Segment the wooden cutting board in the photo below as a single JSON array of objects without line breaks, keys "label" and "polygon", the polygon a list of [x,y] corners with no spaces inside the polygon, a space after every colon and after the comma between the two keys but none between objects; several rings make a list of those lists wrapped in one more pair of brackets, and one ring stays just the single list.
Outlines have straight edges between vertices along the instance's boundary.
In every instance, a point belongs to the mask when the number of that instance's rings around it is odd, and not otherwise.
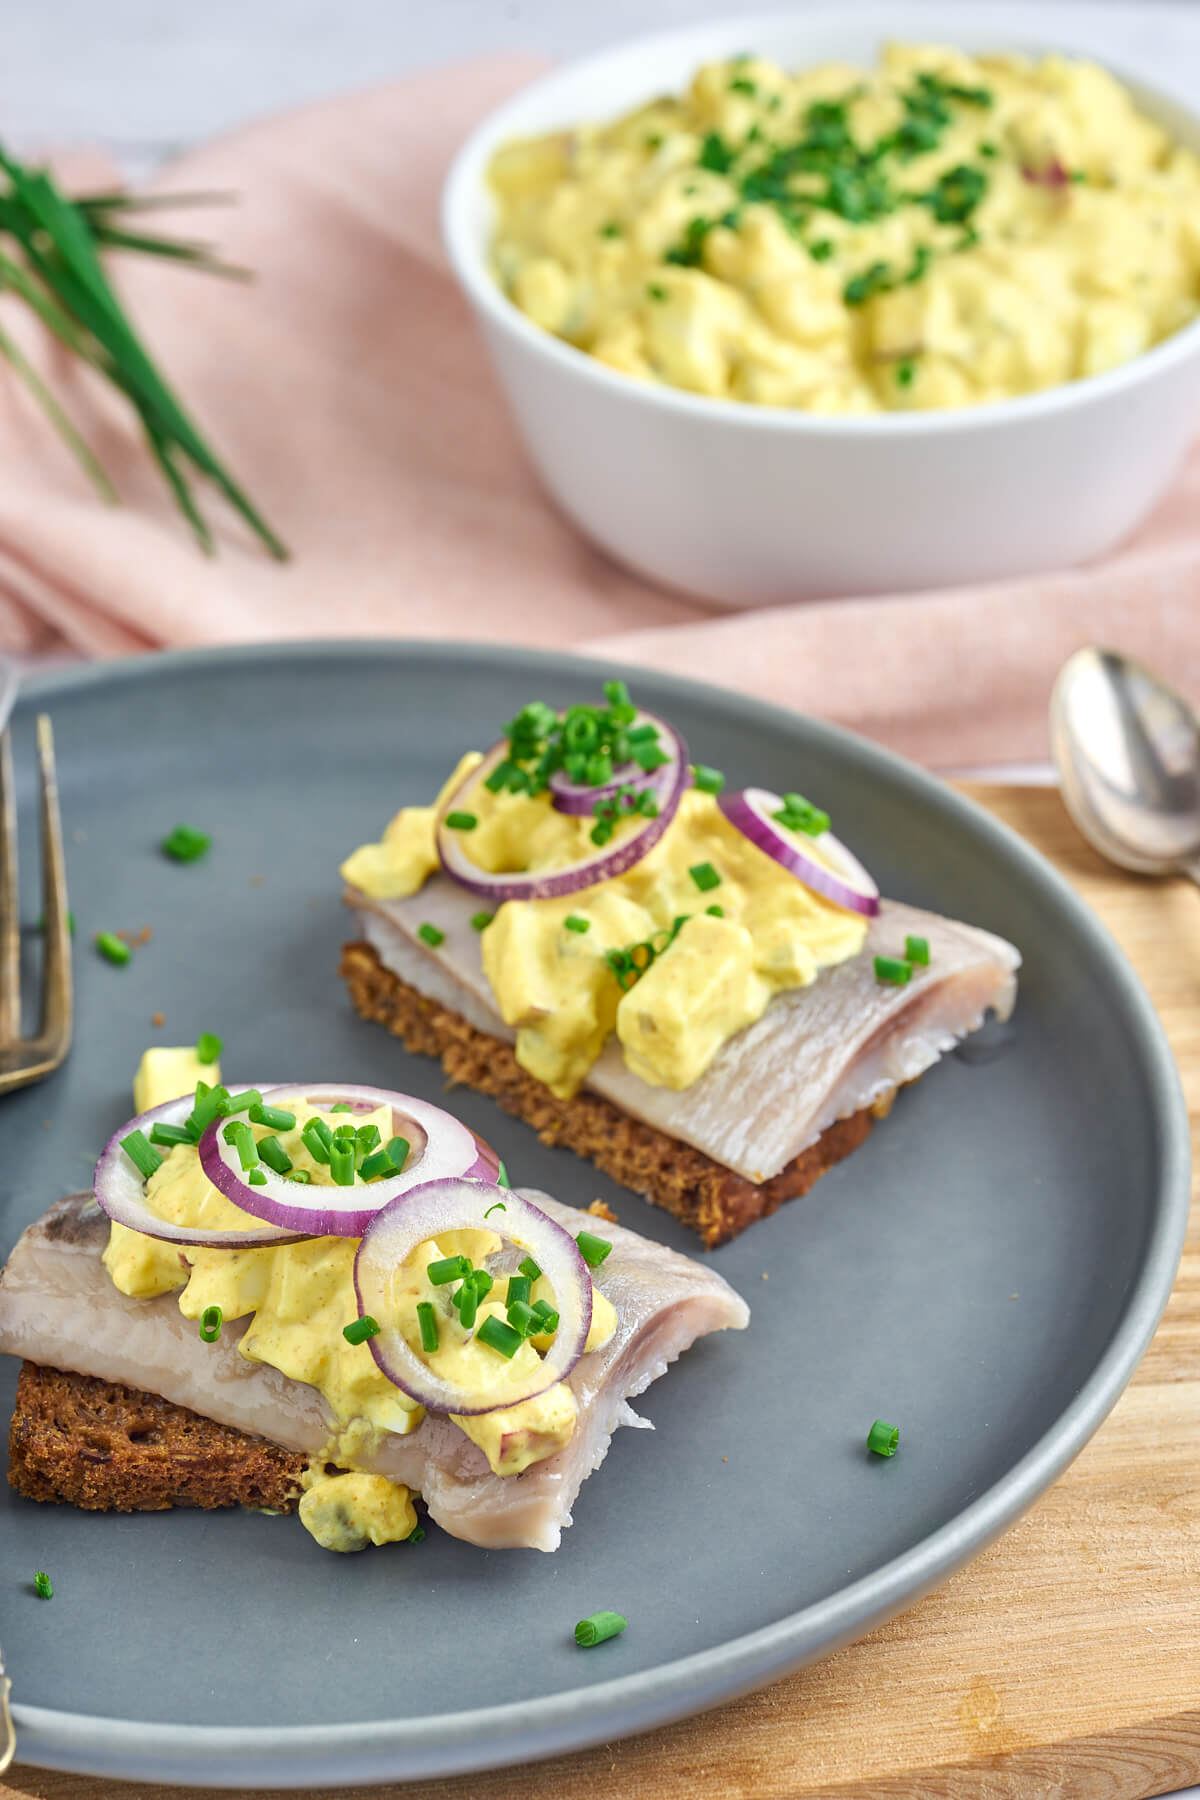
[{"label": "wooden cutting board", "polygon": [[[929,1800],[1137,1800],[1200,1781],[1200,1205],[1194,1204],[1187,1248],[1166,1317],[1129,1390],[1088,1448],[1023,1521],[941,1590],[871,1636],[757,1695],[650,1735],[544,1764],[373,1791],[396,1800],[512,1800],[512,1796],[587,1794],[587,1800],[798,1800],[804,1796]],[[994,787],[970,791],[1048,855],[1092,904],[1129,955],[1156,1003],[1179,1061],[1193,1122],[1200,1107],[1200,895],[1188,882],[1150,882],[1113,871],[1082,845],[1053,790]],[[149,1800],[181,1791],[16,1769],[0,1785],[1,1800]]]}]

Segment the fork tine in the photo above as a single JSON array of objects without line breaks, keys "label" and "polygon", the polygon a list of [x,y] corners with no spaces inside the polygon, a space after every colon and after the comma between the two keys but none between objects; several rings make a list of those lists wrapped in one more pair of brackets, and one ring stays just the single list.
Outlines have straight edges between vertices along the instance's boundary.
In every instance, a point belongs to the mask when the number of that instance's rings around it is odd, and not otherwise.
[{"label": "fork tine", "polygon": [[51,720],[43,713],[36,722],[41,781],[41,826],[45,957],[41,1031],[45,1053],[61,1061],[71,1042],[73,1009],[68,900]]},{"label": "fork tine", "polygon": [[0,736],[0,1046],[20,1037],[20,972],[19,899],[17,876],[16,815],[10,735],[6,729]]}]

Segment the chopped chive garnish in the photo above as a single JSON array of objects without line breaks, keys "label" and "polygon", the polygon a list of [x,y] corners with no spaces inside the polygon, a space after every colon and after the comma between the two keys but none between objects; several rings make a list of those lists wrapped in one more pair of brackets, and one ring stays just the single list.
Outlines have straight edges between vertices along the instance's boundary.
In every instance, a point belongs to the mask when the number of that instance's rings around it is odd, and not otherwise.
[{"label": "chopped chive garnish", "polygon": [[515,1300],[508,1304],[506,1315],[508,1323],[525,1338],[540,1331],[539,1317],[526,1301]]},{"label": "chopped chive garnish", "polygon": [[428,1302],[421,1302],[417,1304],[416,1312],[420,1330],[421,1343],[423,1350],[430,1353],[436,1352],[439,1346],[439,1334],[434,1307]]},{"label": "chopped chive garnish", "polygon": [[476,815],[465,811],[453,811],[445,815],[444,823],[448,828],[463,831],[469,831],[476,828],[478,821]]},{"label": "chopped chive garnish", "polygon": [[311,1119],[303,1127],[301,1133],[302,1141],[315,1162],[328,1165],[332,1133],[323,1120]]},{"label": "chopped chive garnish", "polygon": [[578,1622],[574,1629],[575,1643],[581,1647],[591,1647],[621,1634],[627,1628],[627,1621],[619,1612],[601,1611]]},{"label": "chopped chive garnish", "polygon": [[483,911],[479,911],[472,915],[470,923],[475,932],[481,932],[494,920],[494,913]]},{"label": "chopped chive garnish", "polygon": [[829,830],[830,816],[797,793],[784,794],[782,808],[771,816],[790,830],[816,837]]},{"label": "chopped chive garnish", "polygon": [[529,1302],[532,1284],[531,1278],[524,1275],[509,1276],[506,1293],[506,1300],[509,1305],[517,1301],[525,1303]]},{"label": "chopped chive garnish", "polygon": [[393,1136],[386,1146],[387,1153],[395,1164],[398,1171],[402,1171],[408,1158],[410,1147],[409,1141],[400,1136]]},{"label": "chopped chive garnish", "polygon": [[703,765],[695,765],[692,770],[693,786],[703,792],[713,795],[719,794],[723,789],[725,782],[724,774],[717,769]]},{"label": "chopped chive garnish", "polygon": [[212,839],[208,834],[182,824],[176,826],[160,845],[162,852],[171,859],[183,863],[191,863],[204,856],[210,850]]},{"label": "chopped chive garnish", "polygon": [[204,1309],[200,1317],[199,1336],[207,1343],[214,1343],[219,1339],[223,1318],[223,1310],[219,1305],[213,1304]]},{"label": "chopped chive garnish", "polygon": [[260,1092],[252,1089],[244,1091],[236,1095],[226,1097],[221,1105],[222,1116],[230,1116],[247,1112],[251,1106],[261,1104],[262,1096]]},{"label": "chopped chive garnish", "polygon": [[707,915],[719,918],[724,918],[724,908],[715,903],[708,906],[705,910]]},{"label": "chopped chive garnish", "polygon": [[377,1320],[370,1315],[364,1315],[344,1327],[342,1335],[347,1342],[355,1346],[362,1344],[379,1333],[381,1328]]},{"label": "chopped chive garnish", "polygon": [[867,1437],[867,1447],[870,1452],[883,1457],[891,1457],[897,1452],[899,1437],[899,1428],[881,1420],[876,1420],[870,1427]]},{"label": "chopped chive garnish", "polygon": [[287,1174],[293,1167],[292,1160],[276,1136],[268,1135],[258,1140],[258,1153],[261,1161],[278,1174]]},{"label": "chopped chive garnish", "polygon": [[287,1179],[293,1182],[303,1185],[311,1184],[312,1180],[312,1175],[308,1170],[293,1168],[288,1174]]},{"label": "chopped chive garnish", "polygon": [[445,933],[434,925],[428,922],[423,922],[418,927],[417,936],[430,947],[439,947],[444,941]]},{"label": "chopped chive garnish", "polygon": [[158,1122],[151,1129],[149,1136],[151,1144],[171,1147],[181,1144],[190,1144],[194,1141],[190,1132],[184,1127]]},{"label": "chopped chive garnish", "polygon": [[611,1252],[612,1243],[586,1231],[581,1231],[576,1237],[576,1243],[586,1263],[592,1268],[598,1267]]},{"label": "chopped chive garnish", "polygon": [[565,928],[575,933],[582,934],[589,931],[591,921],[578,915],[572,914],[566,917],[564,921]]},{"label": "chopped chive garnish", "polygon": [[94,941],[96,949],[107,960],[116,966],[124,966],[131,960],[132,952],[128,944],[112,933],[103,931],[96,934]]},{"label": "chopped chive garnish", "polygon": [[198,1039],[195,1048],[196,1059],[202,1064],[210,1064],[216,1061],[219,1057],[223,1048],[223,1040],[215,1034],[210,1032],[203,1032]]},{"label": "chopped chive garnish", "polygon": [[249,1107],[249,1118],[251,1122],[266,1125],[275,1131],[289,1131],[295,1128],[297,1115],[287,1110],[266,1105],[260,1102]]},{"label": "chopped chive garnish", "polygon": [[487,1345],[510,1360],[521,1346],[524,1337],[509,1325],[493,1315],[489,1315],[479,1327],[476,1333],[476,1340]]},{"label": "chopped chive garnish", "polygon": [[560,1320],[559,1313],[545,1300],[540,1300],[533,1304],[533,1311],[538,1321],[535,1335],[553,1335],[557,1330]]},{"label": "chopped chive garnish", "polygon": [[141,1130],[134,1130],[121,1140],[122,1146],[144,1180],[149,1180],[162,1165],[162,1159],[151,1145]]},{"label": "chopped chive garnish", "polygon": [[928,966],[930,962],[930,948],[928,939],[922,936],[908,935],[905,941],[905,957],[909,963],[924,966]]},{"label": "chopped chive garnish", "polygon": [[[333,1184],[347,1186],[354,1186],[356,1169],[353,1143],[347,1140],[334,1138],[329,1145],[328,1158]],[[260,1154],[263,1147],[260,1143]]]},{"label": "chopped chive garnish", "polygon": [[486,1219],[493,1212],[497,1210],[507,1210],[506,1203],[502,1202],[497,1202],[492,1204],[489,1208],[485,1209],[484,1218]]},{"label": "chopped chive garnish", "polygon": [[334,1104],[329,1111],[336,1114],[349,1113],[353,1110],[349,1103],[342,1102]]},{"label": "chopped chive garnish", "polygon": [[711,890],[721,884],[721,878],[718,872],[710,862],[703,862],[689,868],[689,873],[696,887],[702,892]]},{"label": "chopped chive garnish", "polygon": [[53,1597],[54,1590],[50,1579],[44,1571],[36,1571],[34,1578],[34,1587],[36,1594],[40,1599],[48,1600]]},{"label": "chopped chive garnish", "polygon": [[374,1123],[358,1127],[357,1135],[358,1141],[363,1147],[365,1154],[374,1150],[380,1145],[380,1131]]},{"label": "chopped chive garnish", "polygon": [[907,984],[911,978],[912,969],[911,964],[904,960],[877,955],[874,959],[874,972],[878,982],[900,986]]},{"label": "chopped chive garnish", "polygon": [[224,1108],[229,1098],[227,1089],[219,1084],[211,1088],[203,1083],[198,1083],[193,1109],[184,1123],[198,1140],[211,1124],[219,1117],[224,1116]]},{"label": "chopped chive garnish", "polygon": [[509,1179],[504,1161],[500,1160],[498,1164],[497,1181],[497,1185],[502,1188],[511,1188],[511,1183]]},{"label": "chopped chive garnish", "polygon": [[247,1180],[251,1185],[260,1186],[266,1185],[267,1179],[266,1175],[260,1167],[256,1167],[248,1172]]},{"label": "chopped chive garnish", "polygon": [[380,1149],[365,1157],[360,1166],[360,1172],[364,1180],[372,1180],[378,1177],[391,1176],[400,1172],[386,1148]]},{"label": "chopped chive garnish", "polygon": [[471,1273],[471,1262],[466,1256],[460,1255],[437,1260],[428,1264],[426,1272],[431,1283],[436,1286],[446,1285],[452,1281],[464,1278]]},{"label": "chopped chive garnish", "polygon": [[355,1128],[351,1123],[343,1122],[333,1129],[333,1139],[346,1141],[357,1140],[357,1133]]},{"label": "chopped chive garnish", "polygon": [[474,1326],[481,1297],[478,1289],[472,1281],[466,1280],[451,1298],[458,1311],[460,1322],[463,1328],[468,1330]]},{"label": "chopped chive garnish", "polygon": [[423,1541],[427,1534],[424,1528],[419,1523],[408,1536],[406,1541],[413,1544],[417,1544]]},{"label": "chopped chive garnish", "polygon": [[253,1134],[243,1120],[230,1121],[225,1128],[223,1135],[226,1142],[237,1149],[240,1164],[243,1170],[255,1169],[259,1161],[258,1146]]},{"label": "chopped chive garnish", "polygon": [[520,1272],[535,1282],[541,1276],[542,1272],[539,1266],[531,1256],[526,1256],[518,1265]]}]

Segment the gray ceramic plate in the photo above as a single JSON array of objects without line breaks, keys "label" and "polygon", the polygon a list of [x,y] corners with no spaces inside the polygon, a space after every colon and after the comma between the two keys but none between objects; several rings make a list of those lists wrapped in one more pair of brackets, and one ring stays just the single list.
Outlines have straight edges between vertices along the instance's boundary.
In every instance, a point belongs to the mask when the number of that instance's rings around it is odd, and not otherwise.
[{"label": "gray ceramic plate", "polygon": [[[1015,940],[1026,958],[1015,1028],[987,1059],[952,1056],[900,1100],[890,1120],[813,1191],[714,1256],[753,1307],[751,1331],[703,1341],[645,1396],[656,1434],[623,1431],[582,1495],[560,1552],[484,1554],[432,1530],[425,1542],[340,1559],[319,1550],[295,1521],[234,1513],[103,1516],[0,1498],[0,1637],[13,1679],[23,1758],[42,1765],[197,1784],[317,1785],[461,1771],[604,1741],[707,1707],[816,1658],[908,1605],[1006,1528],[1074,1456],[1114,1403],[1150,1338],[1173,1281],[1188,1205],[1188,1126],[1173,1065],[1150,1005],[1120,954],[1059,878],[1011,835],[943,787],[870,746],[805,719],[667,678],[629,675],[641,700],[678,721],[695,753],[733,778],[817,795],[890,894],[978,922]],[[342,1077],[440,1096],[439,1070],[352,1016],[335,971],[346,928],[335,864],[403,803],[427,799],[462,748],[488,742],[522,700],[593,698],[602,670],[576,660],[487,649],[324,645],[175,656],[54,675],[30,686],[15,723],[25,842],[32,842],[32,724],[37,705],[55,718],[78,938],[78,1047],[55,1079],[1,1102],[0,1255],[51,1199],[86,1182],[95,1153],[130,1109],[129,1078],[145,1044],[222,1033],[228,1069],[256,1081]],[[465,1091],[455,1104],[503,1154],[514,1176],[579,1205],[602,1193],[627,1225],[686,1250],[697,1246],[675,1223]],[[181,819],[216,834],[208,860],[180,869],[155,853],[162,835]],[[146,925],[154,940],[122,971],[89,950],[93,931]],[[573,1647],[574,1620],[599,1607],[627,1613],[627,1634],[591,1654]],[[903,1427],[899,1456],[870,1460],[863,1435],[878,1415]],[[53,1602],[32,1596],[34,1569],[51,1572]],[[26,869],[25,917],[39,912],[33,870]],[[5,1364],[0,1410],[10,1401],[16,1368]]]}]

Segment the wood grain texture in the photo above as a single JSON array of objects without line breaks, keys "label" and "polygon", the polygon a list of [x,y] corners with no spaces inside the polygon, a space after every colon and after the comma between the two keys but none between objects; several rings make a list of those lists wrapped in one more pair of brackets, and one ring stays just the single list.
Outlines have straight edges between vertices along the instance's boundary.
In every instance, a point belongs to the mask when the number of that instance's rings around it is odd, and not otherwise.
[{"label": "wood grain texture", "polygon": [[[1162,1325],[1129,1390],[1091,1444],[1026,1519],[943,1588],[873,1635],[762,1693],[648,1736],[523,1770],[375,1790],[387,1800],[509,1800],[513,1794],[586,1792],[590,1800],[691,1800],[700,1793],[732,1800],[800,1800],[804,1795],[861,1800],[1142,1800],[1200,1780],[1200,1206],[1195,1203],[1179,1279]],[[1181,1066],[1193,1127],[1200,1112],[1200,896],[1188,882],[1151,883],[1109,869],[1077,838],[1053,789],[983,788],[974,796],[1050,855],[1102,917],[1135,964],[1160,1012]],[[181,1790],[94,1781],[17,1768],[0,1787],[0,1800],[180,1800]]]}]

